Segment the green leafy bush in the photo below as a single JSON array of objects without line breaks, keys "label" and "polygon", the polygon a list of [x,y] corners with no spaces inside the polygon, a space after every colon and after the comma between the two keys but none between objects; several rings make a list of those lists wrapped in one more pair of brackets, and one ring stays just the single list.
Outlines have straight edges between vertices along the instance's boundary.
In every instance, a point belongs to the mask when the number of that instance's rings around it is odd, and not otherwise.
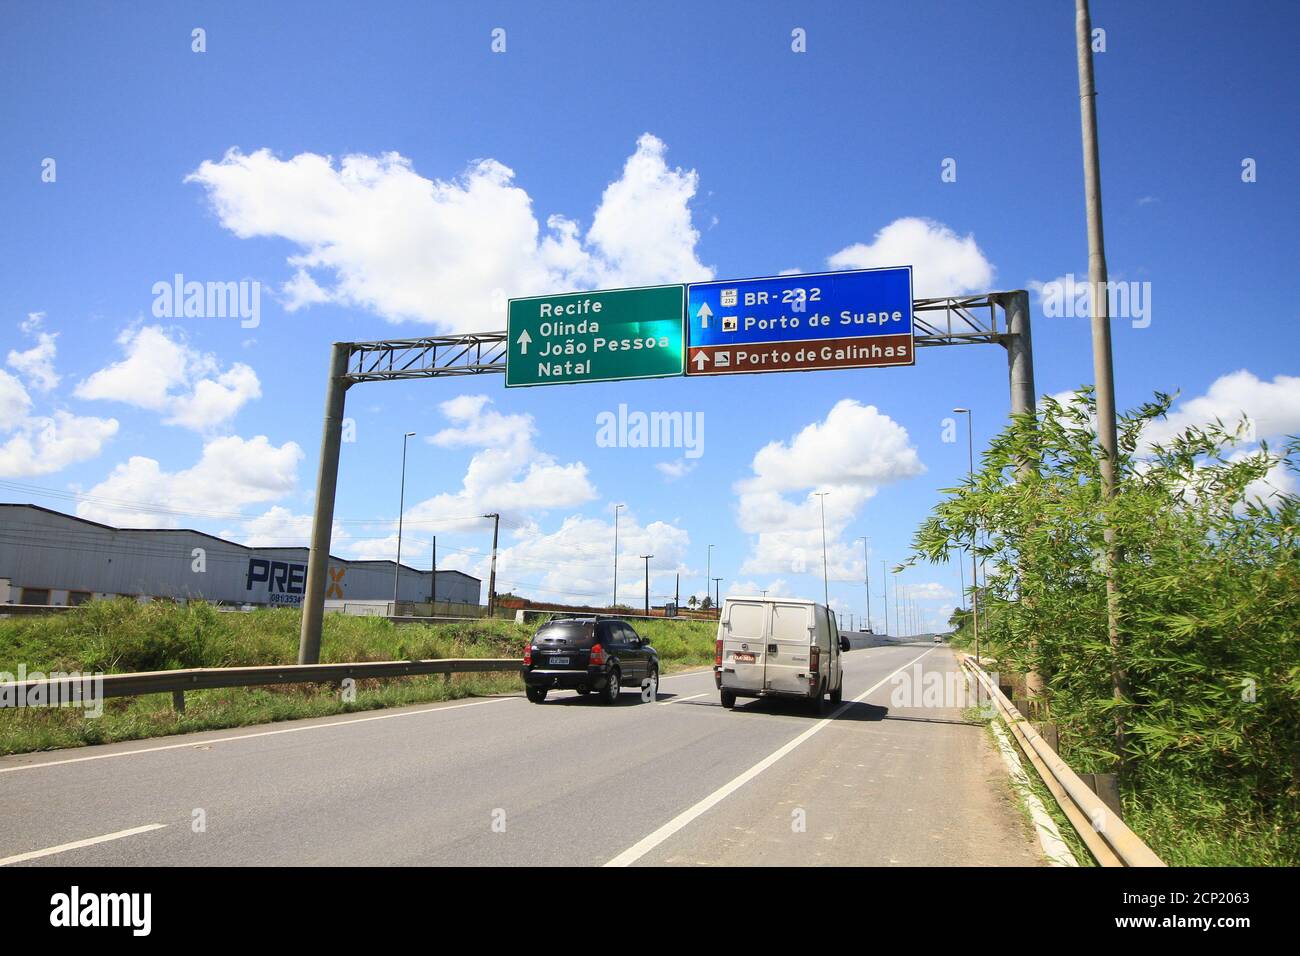
[{"label": "green leafy bush", "polygon": [[[1173,399],[1165,395],[1121,418],[1116,497],[1103,501],[1092,395],[1084,389],[1067,405],[1048,398],[1038,417],[1020,416],[990,444],[977,474],[940,503],[914,536],[915,556],[939,562],[972,543],[988,574],[979,596],[982,653],[994,655],[1002,672],[1037,671],[1046,681],[1045,708],[1060,729],[1063,753],[1078,771],[1107,771],[1122,761],[1125,805],[1177,854],[1180,838],[1211,848],[1224,842],[1204,839],[1213,830],[1231,843],[1259,847],[1265,858],[1297,861],[1300,803],[1300,499],[1284,490],[1296,470],[1300,443],[1292,440],[1281,453],[1240,449],[1245,427],[1230,432],[1221,424],[1188,428],[1162,446],[1143,443],[1150,423],[1165,416]],[[1113,527],[1119,614],[1118,647],[1108,641],[1105,527]],[[1175,811],[1201,830],[1163,825]],[[959,639],[969,640],[969,615],[959,615]]]}]

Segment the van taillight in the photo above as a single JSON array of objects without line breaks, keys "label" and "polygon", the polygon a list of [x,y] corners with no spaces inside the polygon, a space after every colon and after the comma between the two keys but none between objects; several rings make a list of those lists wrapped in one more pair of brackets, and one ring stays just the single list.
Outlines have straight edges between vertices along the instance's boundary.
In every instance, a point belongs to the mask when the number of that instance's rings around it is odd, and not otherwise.
[{"label": "van taillight", "polygon": [[723,647],[724,643],[722,639],[717,639],[715,647],[715,666],[721,666],[723,659]]},{"label": "van taillight", "polygon": [[523,665],[532,665],[532,649],[531,645],[527,645],[524,650],[523,657]]},{"label": "van taillight", "polygon": [[605,652],[600,644],[596,642],[591,649],[589,663],[592,665],[603,665],[605,662]]},{"label": "van taillight", "polygon": [[812,646],[810,654],[810,670],[816,673],[819,669],[820,657],[820,646]]}]

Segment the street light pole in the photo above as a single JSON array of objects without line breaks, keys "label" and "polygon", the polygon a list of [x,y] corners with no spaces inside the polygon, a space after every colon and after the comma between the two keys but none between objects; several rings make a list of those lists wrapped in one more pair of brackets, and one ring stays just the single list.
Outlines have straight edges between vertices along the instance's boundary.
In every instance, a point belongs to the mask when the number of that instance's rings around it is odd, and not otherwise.
[{"label": "street light pole", "polygon": [[[972,578],[971,607],[976,663],[980,661],[980,645],[978,599],[978,578],[976,564],[975,534],[973,534],[971,548]],[[968,458],[969,476],[974,488],[973,441],[973,412],[966,408],[953,408],[954,413],[966,414],[968,422]]]},{"label": "street light pole", "polygon": [[720,581],[724,578],[720,577],[714,577],[712,579],[715,585],[715,599],[714,603],[716,614],[720,619],[720,609],[718,606],[720,602]]},{"label": "street light pole", "polygon": [[[1100,466],[1103,501],[1109,503],[1117,493],[1116,463],[1118,454],[1111,334],[1109,319],[1108,274],[1105,254],[1096,109],[1096,95],[1091,44],[1091,22],[1088,0],[1076,0],[1076,34],[1089,256],[1090,314],[1098,436],[1102,452]],[[1122,765],[1125,756],[1126,734],[1122,705],[1129,695],[1127,673],[1122,661],[1119,628],[1119,595],[1115,566],[1118,560],[1113,523],[1108,517],[1103,529],[1106,554],[1105,582],[1106,586],[1108,640],[1111,652],[1112,696],[1117,706],[1114,710],[1114,733],[1117,752]],[[1036,688],[1027,688],[1033,697]]]},{"label": "street light pole", "polygon": [[645,613],[646,617],[650,617],[649,588],[650,584],[649,561],[654,555],[642,555],[640,556],[645,562]]},{"label": "street light pole", "polygon": [[885,634],[888,635],[889,626],[888,599],[888,589],[887,562],[882,559],[882,596]]},{"label": "street light pole", "polygon": [[829,608],[828,582],[827,559],[824,506],[824,498],[830,492],[822,492],[820,493],[813,493],[820,499],[821,513],[821,527],[823,558],[824,604]]},{"label": "street light pole", "polygon": [[399,523],[397,539],[397,553],[394,571],[393,592],[393,614],[397,615],[397,609],[403,523],[404,501],[404,486],[408,438],[414,436],[415,432],[407,432],[403,437],[401,475],[399,499]]},{"label": "street light pole", "polygon": [[611,609],[616,608],[618,603],[617,598],[617,584],[618,570],[617,566],[618,552],[618,531],[619,511],[626,506],[618,503],[615,507],[614,538],[614,543],[613,562],[614,566],[613,577],[613,600],[611,605]]},{"label": "street light pole", "polygon": [[864,536],[859,538],[864,543],[864,586],[866,593],[866,627],[869,632],[871,629],[871,612],[870,595],[869,572],[869,538]]}]

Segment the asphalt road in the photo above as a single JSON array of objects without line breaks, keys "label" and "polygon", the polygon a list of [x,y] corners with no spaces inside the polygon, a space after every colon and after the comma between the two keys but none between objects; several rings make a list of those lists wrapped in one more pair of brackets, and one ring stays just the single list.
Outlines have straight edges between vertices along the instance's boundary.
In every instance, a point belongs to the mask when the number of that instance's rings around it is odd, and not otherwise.
[{"label": "asphalt road", "polygon": [[666,677],[657,704],[629,692],[616,707],[555,691],[541,707],[517,697],[479,699],[0,759],[0,865],[529,865],[533,864],[622,865],[1039,865],[1038,845],[1010,797],[1004,768],[978,725],[965,722],[959,708],[891,706],[895,672],[953,672],[957,665],[946,645],[917,644],[867,648],[846,655],[845,703],[826,720],[791,704],[752,700],[723,711],[709,671]]}]

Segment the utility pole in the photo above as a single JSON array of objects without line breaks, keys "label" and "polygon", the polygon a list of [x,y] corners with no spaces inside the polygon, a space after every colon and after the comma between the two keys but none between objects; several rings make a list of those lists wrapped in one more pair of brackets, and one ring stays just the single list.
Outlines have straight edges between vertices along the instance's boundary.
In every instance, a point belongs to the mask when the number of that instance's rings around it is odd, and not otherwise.
[{"label": "utility pole", "polygon": [[[1101,474],[1103,500],[1109,505],[1117,493],[1116,466],[1118,452],[1108,291],[1108,275],[1105,255],[1095,88],[1091,39],[1092,30],[1088,0],[1076,0],[1076,33],[1089,257],[1090,311],[1098,438],[1102,449]],[[1126,749],[1126,730],[1123,705],[1129,696],[1127,673],[1122,661],[1119,628],[1119,594],[1115,568],[1119,558],[1113,526],[1108,515],[1104,528],[1106,563],[1107,628],[1111,659],[1115,746],[1122,766]]]},{"label": "utility pole", "polygon": [[715,616],[720,617],[720,585],[721,577],[714,577],[712,579],[715,585],[715,600],[714,598]]},{"label": "utility pole", "polygon": [[650,605],[649,594],[650,582],[649,561],[654,555],[643,555],[639,556],[645,561],[645,613],[646,617],[650,617]]},{"label": "utility pole", "polygon": [[407,452],[407,443],[409,438],[414,436],[415,432],[408,432],[403,435],[401,474],[399,498],[399,523],[397,539],[397,551],[394,571],[393,590],[393,615],[397,614],[398,591],[401,560],[401,548],[403,524],[404,500],[404,486]]},{"label": "utility pole", "polygon": [[821,511],[821,527],[823,558],[824,604],[829,608],[828,583],[827,558],[825,525],[824,506],[824,497],[830,492],[824,492],[820,493],[813,493],[820,499]]},{"label": "utility pole", "polygon": [[437,587],[437,541],[435,533],[432,540],[431,590],[430,594],[431,614],[436,615]]},{"label": "utility pole", "polygon": [[[971,552],[972,574],[972,621],[976,663],[980,661],[980,646],[978,600],[978,579],[976,567],[976,534],[972,534]],[[975,479],[973,461],[973,410],[965,408],[953,408],[954,413],[965,414],[968,422],[968,451],[969,475],[973,488]]]},{"label": "utility pole", "polygon": [[706,567],[706,590],[705,594],[706,600],[709,595],[709,583],[711,579],[711,553],[714,546],[712,543],[707,546]]},{"label": "utility pole", "polygon": [[626,506],[618,503],[615,507],[614,538],[614,549],[613,560],[614,564],[613,585],[613,598],[611,609],[616,608],[618,603],[617,594],[618,562],[618,531],[619,511]]},{"label": "utility pole", "polygon": [[900,616],[899,583],[898,585],[898,572],[895,570],[893,580],[894,584],[895,604],[895,625],[898,636],[902,636]]},{"label": "utility pole", "polygon": [[864,586],[866,593],[866,625],[867,631],[871,629],[870,585],[869,580],[869,537],[861,537],[857,539],[862,541],[864,545]]},{"label": "utility pole", "polygon": [[483,516],[493,519],[494,523],[491,558],[488,604],[488,617],[492,618],[495,612],[496,594],[496,574],[499,524],[500,513],[490,513]]},{"label": "utility pole", "polygon": [[676,572],[675,587],[674,610],[680,609],[680,571]]}]

